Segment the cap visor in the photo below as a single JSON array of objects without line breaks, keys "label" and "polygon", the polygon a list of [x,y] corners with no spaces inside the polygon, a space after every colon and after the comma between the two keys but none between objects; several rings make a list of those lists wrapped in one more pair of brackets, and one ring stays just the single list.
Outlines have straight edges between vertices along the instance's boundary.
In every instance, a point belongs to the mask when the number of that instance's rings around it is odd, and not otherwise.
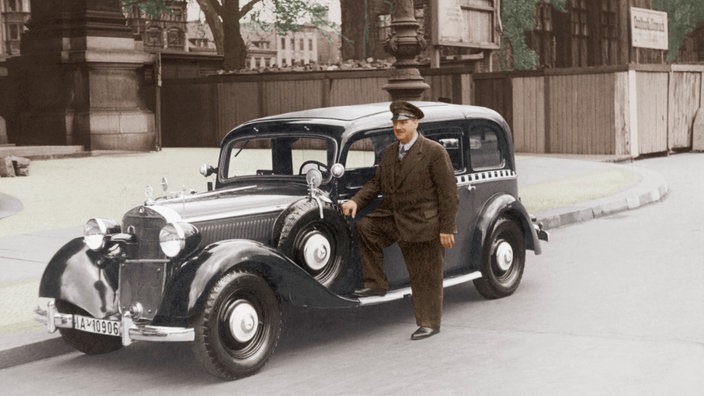
[{"label": "cap visor", "polygon": [[403,114],[394,114],[391,119],[392,121],[401,120],[409,120],[414,119],[416,118],[409,115]]}]

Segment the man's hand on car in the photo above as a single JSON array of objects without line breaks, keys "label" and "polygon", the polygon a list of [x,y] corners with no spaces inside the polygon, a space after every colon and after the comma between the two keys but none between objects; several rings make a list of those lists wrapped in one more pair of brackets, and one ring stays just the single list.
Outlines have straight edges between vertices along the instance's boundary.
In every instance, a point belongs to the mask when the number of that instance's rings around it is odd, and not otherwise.
[{"label": "man's hand on car", "polygon": [[341,208],[343,215],[353,218],[355,217],[357,212],[358,206],[356,202],[351,200],[348,200],[342,204]]}]

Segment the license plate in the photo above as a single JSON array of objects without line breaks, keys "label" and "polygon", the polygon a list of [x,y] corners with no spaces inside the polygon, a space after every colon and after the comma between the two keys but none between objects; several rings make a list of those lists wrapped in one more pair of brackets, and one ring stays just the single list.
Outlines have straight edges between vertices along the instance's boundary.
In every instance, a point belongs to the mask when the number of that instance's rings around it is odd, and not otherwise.
[{"label": "license plate", "polygon": [[73,328],[80,331],[113,336],[121,336],[121,322],[114,320],[106,320],[83,316],[74,314],[73,321]]}]

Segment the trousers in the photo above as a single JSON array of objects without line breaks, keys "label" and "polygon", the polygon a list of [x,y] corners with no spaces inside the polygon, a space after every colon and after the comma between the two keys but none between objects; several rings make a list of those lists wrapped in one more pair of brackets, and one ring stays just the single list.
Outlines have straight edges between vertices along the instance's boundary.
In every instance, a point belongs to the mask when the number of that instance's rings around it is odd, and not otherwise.
[{"label": "trousers", "polygon": [[439,235],[432,236],[433,238],[426,241],[416,242],[401,241],[392,216],[375,217],[366,216],[356,222],[357,237],[364,280],[364,287],[387,290],[389,286],[386,275],[383,270],[383,249],[397,242],[401,250],[409,276],[412,294],[412,303],[417,325],[439,329],[441,323],[443,299],[443,266],[445,251],[439,240]]}]

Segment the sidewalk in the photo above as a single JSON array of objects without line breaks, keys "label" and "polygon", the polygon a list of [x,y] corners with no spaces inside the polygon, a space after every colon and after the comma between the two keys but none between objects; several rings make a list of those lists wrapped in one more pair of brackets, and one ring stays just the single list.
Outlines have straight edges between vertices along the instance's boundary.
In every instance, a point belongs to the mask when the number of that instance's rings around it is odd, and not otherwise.
[{"label": "sidewalk", "polygon": [[[549,229],[563,226],[637,208],[662,199],[668,192],[667,182],[659,175],[626,163],[617,163],[618,158],[606,156],[577,156],[531,155],[517,155],[519,190],[523,202],[532,214]],[[32,312],[36,306],[45,302],[37,297],[38,286],[44,267],[53,254],[66,242],[82,234],[81,219],[75,219],[80,223],[70,227],[49,227],[48,231],[22,233],[0,237],[0,310],[3,314],[0,318],[0,369],[74,351],[60,340],[59,333],[49,334],[44,327],[33,321]],[[0,193],[0,227],[3,227],[3,217],[10,217],[23,210],[23,203],[8,195]],[[129,160],[139,161],[142,157],[133,157]],[[543,246],[549,250],[550,242]]]}]

